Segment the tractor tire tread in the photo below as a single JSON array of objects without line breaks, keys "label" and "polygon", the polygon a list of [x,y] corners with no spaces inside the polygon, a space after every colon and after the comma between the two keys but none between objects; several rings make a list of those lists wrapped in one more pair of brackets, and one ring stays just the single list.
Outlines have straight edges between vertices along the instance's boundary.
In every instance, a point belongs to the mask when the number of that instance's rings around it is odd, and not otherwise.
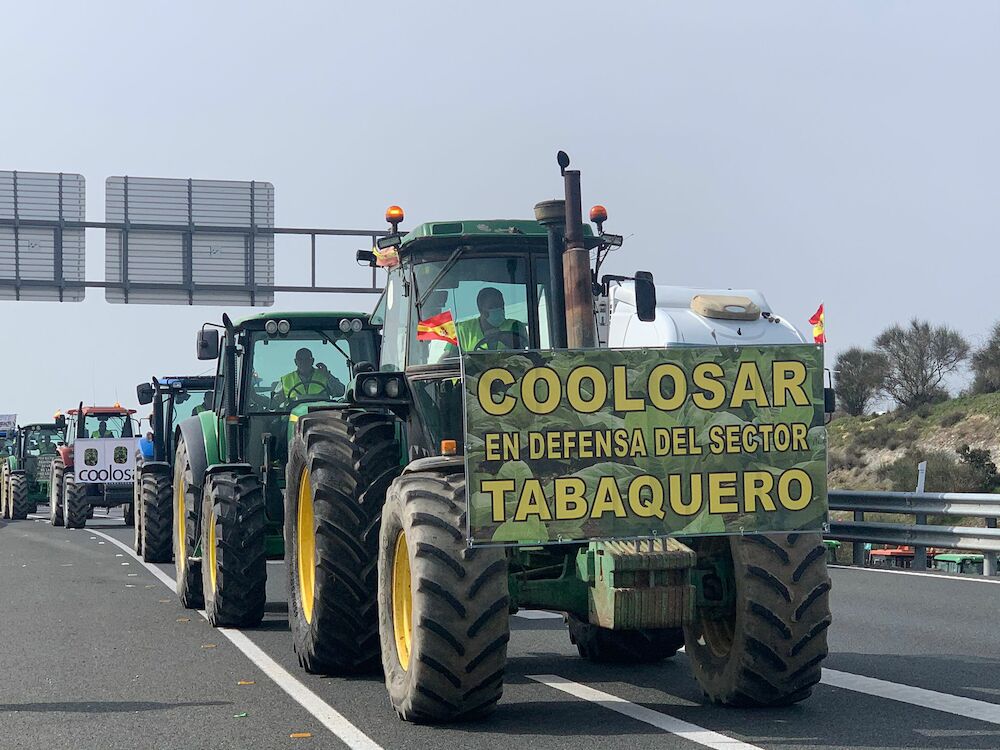
[{"label": "tractor tire tread", "polygon": [[[388,493],[380,543],[379,595],[383,666],[392,704],[401,719],[421,723],[440,723],[476,719],[492,712],[502,696],[507,647],[510,636],[507,567],[503,549],[485,547],[472,556],[462,554],[467,546],[464,536],[466,492],[465,475],[423,470],[396,477]],[[405,531],[411,555],[414,629],[408,670],[403,670],[396,651],[392,613],[392,559],[399,530]],[[455,570],[460,559],[461,575]]]}]

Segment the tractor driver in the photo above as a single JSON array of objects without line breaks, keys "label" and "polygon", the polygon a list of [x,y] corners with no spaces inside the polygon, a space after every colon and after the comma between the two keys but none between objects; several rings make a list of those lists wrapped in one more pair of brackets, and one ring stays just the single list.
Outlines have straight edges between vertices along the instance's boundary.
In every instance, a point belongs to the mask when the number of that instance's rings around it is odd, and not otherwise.
[{"label": "tractor driver", "polygon": [[328,368],[322,363],[314,367],[314,358],[310,349],[303,347],[297,351],[294,358],[296,369],[288,374],[282,376],[280,380],[280,400],[285,403],[306,398],[310,396],[317,396],[325,398],[338,398],[344,395],[346,391],[345,385],[329,372]]},{"label": "tractor driver", "polygon": [[115,437],[111,430],[107,426],[107,417],[100,417],[99,422],[98,429],[92,432],[91,437],[94,438],[102,438]]},{"label": "tractor driver", "polygon": [[56,450],[55,444],[52,443],[51,438],[48,434],[44,434],[40,443],[39,444],[39,455],[45,455],[54,454]]},{"label": "tractor driver", "polygon": [[496,287],[485,287],[477,294],[477,307],[480,314],[475,318],[459,321],[456,325],[459,346],[462,351],[518,349],[524,349],[528,341],[521,321],[507,318],[505,312],[505,302],[502,294]]},{"label": "tractor driver", "polygon": [[212,411],[214,407],[214,393],[211,391],[206,391],[203,398],[203,403],[196,405],[192,411],[192,416],[196,416],[201,413],[207,411]]}]

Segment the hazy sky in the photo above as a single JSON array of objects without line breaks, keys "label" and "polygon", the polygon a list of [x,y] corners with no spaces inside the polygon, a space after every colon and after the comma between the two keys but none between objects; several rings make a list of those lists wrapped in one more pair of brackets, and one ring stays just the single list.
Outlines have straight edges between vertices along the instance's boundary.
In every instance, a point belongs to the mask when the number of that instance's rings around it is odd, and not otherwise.
[{"label": "hazy sky", "polygon": [[[979,2],[579,2],[450,3],[131,2],[6,4],[0,34],[0,169],[79,172],[87,178],[88,219],[101,220],[107,175],[268,180],[275,185],[277,223],[284,226],[381,227],[386,204],[401,204],[409,225],[436,219],[530,217],[534,202],[561,194],[554,152],[565,148],[583,173],[584,204],[603,202],[610,211],[609,230],[629,237],[606,267],[610,271],[652,270],[659,284],[760,287],[776,311],[802,328],[820,301],[826,301],[830,363],[841,348],[868,343],[886,324],[918,316],[954,325],[976,343],[1000,315],[997,252],[1000,247],[1000,2]],[[0,412],[17,411],[23,420],[43,419],[82,400],[134,402],[134,385],[155,373],[204,371],[194,356],[194,332],[202,321],[219,320],[222,308],[108,305],[96,289],[80,304],[0,302],[4,324]],[[326,247],[319,283],[362,280],[349,243]],[[278,295],[284,309],[370,309],[376,298]],[[282,243],[278,255],[278,283],[304,280],[302,245]],[[88,278],[103,278],[103,232],[89,232]]]}]

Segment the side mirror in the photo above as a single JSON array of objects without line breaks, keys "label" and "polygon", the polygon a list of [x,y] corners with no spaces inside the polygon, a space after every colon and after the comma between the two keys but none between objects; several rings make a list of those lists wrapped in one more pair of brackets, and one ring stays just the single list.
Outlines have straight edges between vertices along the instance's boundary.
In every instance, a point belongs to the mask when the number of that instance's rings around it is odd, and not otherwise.
[{"label": "side mirror", "polygon": [[824,387],[824,412],[827,414],[833,414],[836,410],[836,397],[835,390],[830,387]]},{"label": "side mirror", "polygon": [[360,249],[356,251],[356,261],[360,264],[371,266],[375,266],[376,262],[376,258],[375,253],[370,250],[362,250]]},{"label": "side mirror", "polygon": [[136,386],[136,393],[139,404],[144,405],[152,403],[154,396],[154,389],[151,383],[142,383]]},{"label": "side mirror", "polygon": [[196,344],[197,352],[197,358],[200,360],[213,360],[218,358],[219,354],[219,333],[218,329],[212,328],[204,328],[198,331]]},{"label": "side mirror", "polygon": [[66,416],[61,414],[55,418],[55,424],[58,428],[63,429],[66,427]]},{"label": "side mirror", "polygon": [[656,291],[652,273],[644,271],[636,271],[634,285],[637,314],[640,321],[645,322],[655,321],[656,309]]}]

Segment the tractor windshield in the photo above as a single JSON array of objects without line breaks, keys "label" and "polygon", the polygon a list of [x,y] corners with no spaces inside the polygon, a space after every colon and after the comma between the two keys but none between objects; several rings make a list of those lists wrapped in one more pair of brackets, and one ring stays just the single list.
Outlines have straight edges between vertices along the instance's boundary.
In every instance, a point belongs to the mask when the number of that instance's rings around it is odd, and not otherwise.
[{"label": "tractor windshield", "polygon": [[59,429],[53,428],[38,428],[29,431],[26,437],[26,444],[25,448],[28,454],[33,456],[53,454],[56,452],[56,446],[62,439]]},{"label": "tractor windshield", "polygon": [[344,399],[347,388],[353,379],[352,367],[364,362],[371,366],[375,359],[374,333],[369,329],[345,332],[338,329],[321,330],[294,330],[283,336],[273,336],[261,331],[251,333],[250,341],[252,369],[250,412],[289,412],[298,402],[313,401],[340,401]]},{"label": "tractor windshield", "polygon": [[84,436],[88,438],[116,438],[132,436],[131,421],[127,416],[110,414],[91,414],[84,417]]},{"label": "tractor windshield", "polygon": [[214,411],[214,394],[212,390],[192,389],[176,393],[173,400],[173,415],[172,424],[192,416],[198,416],[202,411]]},{"label": "tractor windshield", "polygon": [[459,351],[540,349],[549,347],[549,327],[547,307],[548,287],[547,258],[525,254],[492,256],[481,250],[466,249],[456,260],[425,261],[414,265],[414,276],[421,305],[410,338],[410,364],[432,364],[458,356]]}]

